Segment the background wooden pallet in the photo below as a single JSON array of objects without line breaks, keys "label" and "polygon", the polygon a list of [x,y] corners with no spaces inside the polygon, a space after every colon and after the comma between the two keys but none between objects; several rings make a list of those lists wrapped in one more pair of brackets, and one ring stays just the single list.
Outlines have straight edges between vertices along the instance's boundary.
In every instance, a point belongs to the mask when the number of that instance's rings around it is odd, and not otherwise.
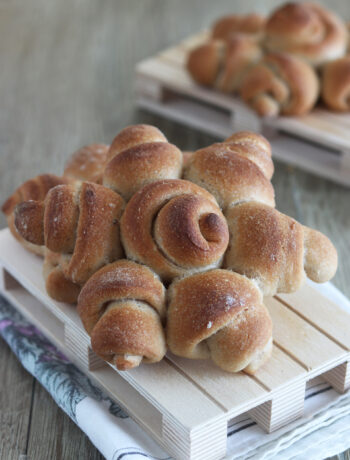
[{"label": "background wooden pallet", "polygon": [[317,106],[311,113],[301,117],[260,118],[238,98],[209,88],[202,87],[193,82],[185,68],[186,57],[189,50],[207,39],[209,33],[205,31],[188,38],[177,45],[139,63],[136,68],[136,88],[137,104],[141,107],[184,124],[221,138],[228,137],[234,131],[245,129],[261,132],[267,136],[272,143],[274,156],[279,160],[302,167],[302,168],[350,187],[350,114],[338,114]]},{"label": "background wooden pallet", "polygon": [[118,372],[97,357],[91,350],[89,338],[82,326],[74,306],[55,302],[47,296],[41,272],[42,260],[26,251],[17,243],[7,229],[0,232],[0,260],[1,278],[0,291],[27,317],[35,324],[112,398],[119,402],[141,426],[175,457],[181,459],[220,459],[226,454],[227,426],[231,419],[246,412],[269,433],[301,416],[303,411],[306,382],[321,374],[338,392],[343,392],[350,386],[350,338],[347,332],[350,327],[350,316],[307,285],[294,295],[280,295],[275,298],[265,299],[274,323],[274,345],[272,359],[253,376],[226,373],[207,361],[194,361],[176,357],[169,353],[162,362],[152,365],[144,365],[127,372]]}]

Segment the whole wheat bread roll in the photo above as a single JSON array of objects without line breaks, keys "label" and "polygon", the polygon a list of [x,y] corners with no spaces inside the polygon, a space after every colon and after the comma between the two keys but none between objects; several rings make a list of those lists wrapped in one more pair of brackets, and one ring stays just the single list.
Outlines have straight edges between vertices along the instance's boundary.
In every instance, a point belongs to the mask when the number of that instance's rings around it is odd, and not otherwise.
[{"label": "whole wheat bread roll", "polygon": [[134,193],[145,185],[159,179],[175,179],[181,177],[182,163],[182,154],[180,150],[172,144],[168,143],[166,138],[157,128],[147,125],[134,125],[126,128],[119,133],[111,144],[108,154],[108,161],[104,173],[103,180],[103,184],[117,192],[128,201]]},{"label": "whole wheat bread roll", "polygon": [[102,268],[91,277],[80,292],[78,303],[78,312],[86,330],[91,336],[91,345],[96,354],[103,359],[112,363],[120,370],[126,370],[138,366],[142,361],[150,363],[160,361],[166,353],[165,337],[162,325],[165,315],[165,288],[155,274],[148,268],[128,260],[120,260]]},{"label": "whole wheat bread roll", "polygon": [[281,6],[274,11],[272,15],[268,18],[265,29],[265,39],[264,41],[266,49],[273,52],[285,52],[292,53],[304,59],[312,65],[318,66],[335,59],[341,57],[345,54],[347,45],[347,34],[346,27],[342,20],[330,11],[315,3],[307,2],[292,2]]},{"label": "whole wheat bread roll", "polygon": [[102,177],[106,163],[109,146],[104,144],[91,144],[81,148],[72,154],[65,164],[64,172],[64,176],[69,177],[83,181],[89,181],[97,183],[102,183]]},{"label": "whole wheat bread roll", "polygon": [[262,51],[256,40],[249,36],[238,34],[226,42],[216,40],[212,40],[195,48],[189,53],[187,61],[187,68],[193,79],[201,85],[213,87],[225,92],[231,93],[239,90],[243,80],[249,68],[260,60],[262,56]]},{"label": "whole wheat bread roll", "polygon": [[255,13],[244,15],[228,15],[218,19],[214,24],[212,30],[212,37],[216,39],[229,40],[233,37],[238,33],[242,33],[254,36],[255,37],[260,37],[263,33],[266,21],[265,17]]},{"label": "whole wheat bread roll", "polygon": [[327,63],[324,67],[323,70],[321,85],[321,90],[322,98],[325,103],[330,109],[343,112],[350,111],[350,56],[346,56],[346,57],[338,59],[332,62]]},{"label": "whole wheat bread roll", "polygon": [[167,342],[170,349],[174,354],[188,358],[197,359],[211,358],[219,367],[230,372],[236,372],[243,370],[253,374],[270,356],[272,348],[272,323],[268,312],[263,303],[262,294],[253,282],[242,276],[227,270],[217,269],[207,272],[193,275],[176,281],[170,286],[168,294],[169,302],[167,324]]},{"label": "whole wheat bread roll", "polygon": [[[120,241],[119,228],[119,221],[124,205],[123,199],[113,191],[100,185],[88,182],[84,182],[77,185],[60,185],[51,189],[43,202],[37,201],[24,202],[17,206],[15,213],[15,226],[20,235],[32,244],[43,245],[52,252],[60,254],[59,260],[56,265],[62,272],[65,278],[77,285],[82,286],[92,274],[102,266],[121,257],[123,253]],[[50,294],[55,293],[55,288],[50,289],[48,279],[46,284]],[[71,298],[73,294],[69,293],[66,300]],[[48,273],[51,265],[48,265]]]},{"label": "whole wheat bread roll", "polygon": [[163,180],[147,185],[136,193],[128,203],[121,221],[121,233],[123,245],[128,258],[144,264],[151,268],[166,281],[170,281],[175,277],[219,266],[228,244],[228,231],[226,221],[213,196],[205,190],[190,182],[182,180]]},{"label": "whole wheat bread roll", "polygon": [[271,147],[267,140],[258,134],[247,132],[239,132],[228,138],[222,143],[218,143],[197,151],[191,157],[184,172],[184,178],[205,188],[213,194],[224,211],[229,207],[240,201],[257,201],[265,203],[271,206],[275,205],[273,188],[270,179],[273,173],[273,163],[271,157]]},{"label": "whole wheat bread roll", "polygon": [[302,225],[293,219],[266,205],[252,202],[253,203],[242,203],[229,209],[226,215],[230,233],[230,242],[225,257],[224,266],[253,280],[258,284],[264,295],[272,296],[279,292],[294,292],[302,286],[307,276],[314,281],[320,283],[327,281],[333,277],[337,268],[337,252],[330,240],[322,233]]},{"label": "whole wheat bread roll", "polygon": [[16,230],[14,222],[14,210],[19,203],[30,200],[35,200],[40,201],[44,200],[49,190],[57,185],[69,183],[71,180],[67,178],[61,177],[51,174],[42,174],[26,181],[14,191],[14,192],[5,202],[2,206],[2,212],[6,215],[8,226],[12,234],[21,244],[26,249],[35,254],[42,256],[44,256],[45,247],[32,244],[23,238]]},{"label": "whole wheat bread roll", "polygon": [[319,80],[313,68],[301,59],[286,53],[270,53],[263,58],[261,62],[249,70],[243,83],[240,89],[240,94],[243,100],[249,105],[261,116],[294,115],[301,115],[310,111],[314,106],[317,100],[319,92]]}]

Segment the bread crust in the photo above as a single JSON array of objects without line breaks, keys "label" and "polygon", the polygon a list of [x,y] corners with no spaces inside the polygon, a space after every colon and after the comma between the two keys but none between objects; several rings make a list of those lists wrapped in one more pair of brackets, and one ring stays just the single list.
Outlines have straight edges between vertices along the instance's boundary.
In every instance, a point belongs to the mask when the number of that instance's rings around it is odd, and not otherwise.
[{"label": "bread crust", "polygon": [[255,372],[255,360],[259,355],[259,366],[270,356],[271,348],[272,323],[268,313],[262,302],[262,296],[259,290],[251,281],[244,277],[228,270],[217,269],[194,275],[176,281],[170,286],[168,296],[169,300],[167,330],[167,341],[170,349],[173,353],[187,358],[200,359],[210,358],[220,367],[229,372],[237,372],[244,369],[249,372]]},{"label": "bread crust", "polygon": [[118,134],[112,143],[108,153],[108,162],[105,169],[103,179],[103,184],[117,192],[127,200],[138,190],[147,184],[159,179],[175,179],[181,177],[182,165],[182,154],[180,150],[172,144],[168,143],[165,137],[157,128],[146,125],[135,125],[126,128]]},{"label": "bread crust", "polygon": [[264,30],[266,20],[264,16],[254,13],[250,14],[244,15],[228,15],[221,18],[217,20],[214,24],[212,28],[212,37],[216,39],[229,40],[233,37],[238,33],[242,33],[256,37],[260,37]]},{"label": "bread crust", "polygon": [[70,156],[65,165],[64,172],[64,176],[83,181],[89,181],[97,183],[102,183],[102,178],[107,159],[107,154],[109,150],[109,146],[105,144],[90,144],[79,149]]},{"label": "bread crust", "polygon": [[322,99],[329,108],[333,110],[343,112],[350,111],[350,55],[328,63],[327,63],[323,69],[321,86]]},{"label": "bread crust", "polygon": [[304,59],[312,65],[317,66],[321,65],[328,61],[336,59],[344,55],[346,51],[347,43],[347,33],[345,25],[341,19],[331,12],[317,4],[309,2],[301,3],[292,2],[281,6],[268,18],[265,29],[265,46],[269,51],[276,52],[285,52],[292,53]]},{"label": "bread crust", "polygon": [[79,296],[78,305],[78,311],[85,328],[90,335],[93,350],[104,359],[115,364],[118,369],[123,370],[129,369],[139,364],[142,360],[146,362],[155,362],[162,359],[166,350],[164,331],[162,325],[165,315],[165,289],[156,274],[146,267],[128,260],[120,260],[102,268],[92,276],[83,288]]},{"label": "bread crust", "polygon": [[213,196],[205,190],[190,182],[182,180],[165,180],[149,184],[135,194],[127,205],[121,221],[121,232],[123,245],[127,255],[131,259],[148,265],[166,281],[185,274],[206,269],[220,264],[228,242],[228,232],[226,222]]}]

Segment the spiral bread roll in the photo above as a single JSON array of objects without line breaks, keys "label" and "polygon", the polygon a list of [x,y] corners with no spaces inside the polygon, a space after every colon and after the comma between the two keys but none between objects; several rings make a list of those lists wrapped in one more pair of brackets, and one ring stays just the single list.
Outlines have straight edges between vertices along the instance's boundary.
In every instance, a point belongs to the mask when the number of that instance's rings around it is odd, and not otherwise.
[{"label": "spiral bread roll", "polygon": [[36,200],[40,201],[44,200],[49,190],[57,185],[64,184],[71,182],[70,179],[50,174],[42,174],[26,181],[19,187],[15,191],[5,202],[2,207],[2,212],[6,215],[8,226],[13,236],[29,251],[41,256],[44,256],[44,247],[32,244],[23,238],[16,230],[14,221],[15,219],[14,212],[17,205],[22,202],[30,200]]},{"label": "spiral bread roll", "polygon": [[103,184],[117,192],[127,200],[131,198],[134,193],[145,185],[160,179],[175,179],[181,177],[182,163],[182,154],[180,150],[172,144],[168,143],[166,138],[157,128],[147,125],[134,125],[126,128],[119,133],[111,144],[108,154],[107,164],[104,173],[103,180]]},{"label": "spiral bread roll", "polygon": [[166,353],[165,337],[162,325],[165,315],[165,288],[155,274],[148,268],[128,260],[120,260],[102,268],[91,277],[80,292],[78,303],[78,312],[86,330],[91,336],[92,349],[103,359],[112,363],[120,370],[126,370],[138,366],[142,361],[150,363],[160,361]]},{"label": "spiral bread roll", "polygon": [[280,114],[287,115],[301,115],[306,113],[312,109],[317,101],[319,90],[319,83],[317,75],[311,66],[297,57],[284,53],[272,53],[265,56],[262,61],[249,71],[240,89],[240,93],[243,100],[262,116],[275,116]]},{"label": "spiral bread roll", "polygon": [[187,64],[187,68],[194,80],[201,85],[214,87],[220,90],[231,93],[238,90],[249,68],[260,60],[262,56],[261,49],[254,38],[241,34],[235,36],[226,42],[217,40],[212,40],[193,49],[188,56]]},{"label": "spiral bread roll", "polygon": [[262,294],[253,282],[242,276],[227,270],[218,269],[194,275],[176,281],[170,286],[168,294],[169,300],[167,324],[167,342],[170,349],[174,354],[188,358],[197,359],[211,358],[219,367],[230,372],[237,372],[241,370],[252,373],[269,358],[272,348],[272,323],[268,312],[263,304]]},{"label": "spiral bread roll", "polygon": [[225,40],[229,40],[233,38],[237,33],[242,33],[250,35],[257,37],[261,36],[264,30],[266,19],[262,16],[258,14],[253,13],[246,15],[228,15],[221,18],[217,20],[213,26],[212,31],[212,37],[215,39]]},{"label": "spiral bread roll", "polygon": [[257,201],[265,203],[271,206],[275,206],[274,195],[274,190],[270,181],[273,173],[273,163],[271,157],[271,147],[267,140],[260,135],[249,132],[241,132],[235,134],[224,141],[194,152],[184,172],[184,178],[203,187],[213,194],[224,211],[230,206],[242,201]]},{"label": "spiral bread roll", "polygon": [[[46,273],[50,274],[53,268],[57,268],[52,280],[57,281],[57,269],[61,270],[63,277],[81,287],[93,273],[105,264],[114,261],[122,256],[122,250],[119,233],[119,221],[124,205],[123,199],[113,191],[100,185],[88,182],[84,182],[77,185],[61,185],[50,190],[43,202],[35,201],[24,202],[17,206],[15,216],[15,226],[22,237],[33,244],[44,245],[51,251],[60,255],[59,259],[53,264],[48,261]],[[49,283],[52,275],[47,278],[46,286],[49,294],[55,298],[56,288]],[[71,291],[66,297],[70,302],[73,295]]]},{"label": "spiral bread roll", "polygon": [[347,33],[345,25],[337,16],[317,4],[306,2],[304,3],[288,3],[280,7],[271,15],[266,24],[265,31],[265,46],[269,51],[276,52],[282,51],[295,54],[304,59],[312,65],[318,66],[335,59],[341,57],[345,54],[347,45]]},{"label": "spiral bread roll", "polygon": [[322,93],[322,98],[326,105],[333,110],[345,112],[350,110],[350,56],[345,57],[326,64],[323,69],[321,95]]},{"label": "spiral bread roll", "polygon": [[330,240],[323,234],[300,224],[295,220],[264,204],[251,202],[252,203],[242,203],[229,209],[226,215],[230,233],[230,242],[225,257],[225,267],[256,281],[264,295],[274,295],[278,292],[294,292],[302,286],[307,276],[314,281],[320,283],[327,281],[334,276],[337,266],[337,252]]},{"label": "spiral bread roll", "polygon": [[175,277],[219,266],[221,262],[228,243],[228,230],[226,221],[213,196],[205,190],[190,182],[182,180],[163,180],[147,185],[133,196],[127,205],[121,221],[121,230],[122,242],[127,256],[131,259],[149,266],[165,281],[170,281]]},{"label": "spiral bread roll", "polygon": [[83,181],[89,181],[97,183],[102,183],[102,178],[107,158],[107,154],[110,146],[103,144],[92,144],[83,147],[72,154],[65,165],[64,172],[64,176],[69,177]]}]

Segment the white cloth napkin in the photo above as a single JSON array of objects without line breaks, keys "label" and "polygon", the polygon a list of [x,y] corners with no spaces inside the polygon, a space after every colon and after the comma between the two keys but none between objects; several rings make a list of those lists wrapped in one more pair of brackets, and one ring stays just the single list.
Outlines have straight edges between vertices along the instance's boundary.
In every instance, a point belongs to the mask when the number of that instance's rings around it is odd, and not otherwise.
[{"label": "white cloth napkin", "polygon": [[[99,390],[39,333],[16,313],[11,315],[10,307],[4,302],[0,304],[0,332],[24,365],[47,389],[55,400],[86,434],[107,460],[125,460],[164,459],[171,458],[141,428]],[[228,428],[228,442],[227,459],[265,459],[302,460],[306,458],[315,460],[338,454],[350,447],[350,392],[341,396],[320,378],[316,378],[307,386],[304,417],[271,434],[267,434],[262,430],[245,414],[233,419]],[[350,312],[350,301],[330,283],[319,285],[310,282],[312,286],[338,305]],[[28,338],[27,328],[33,331],[32,336]],[[31,349],[29,360],[27,350]],[[33,357],[33,340],[35,352]]]}]

